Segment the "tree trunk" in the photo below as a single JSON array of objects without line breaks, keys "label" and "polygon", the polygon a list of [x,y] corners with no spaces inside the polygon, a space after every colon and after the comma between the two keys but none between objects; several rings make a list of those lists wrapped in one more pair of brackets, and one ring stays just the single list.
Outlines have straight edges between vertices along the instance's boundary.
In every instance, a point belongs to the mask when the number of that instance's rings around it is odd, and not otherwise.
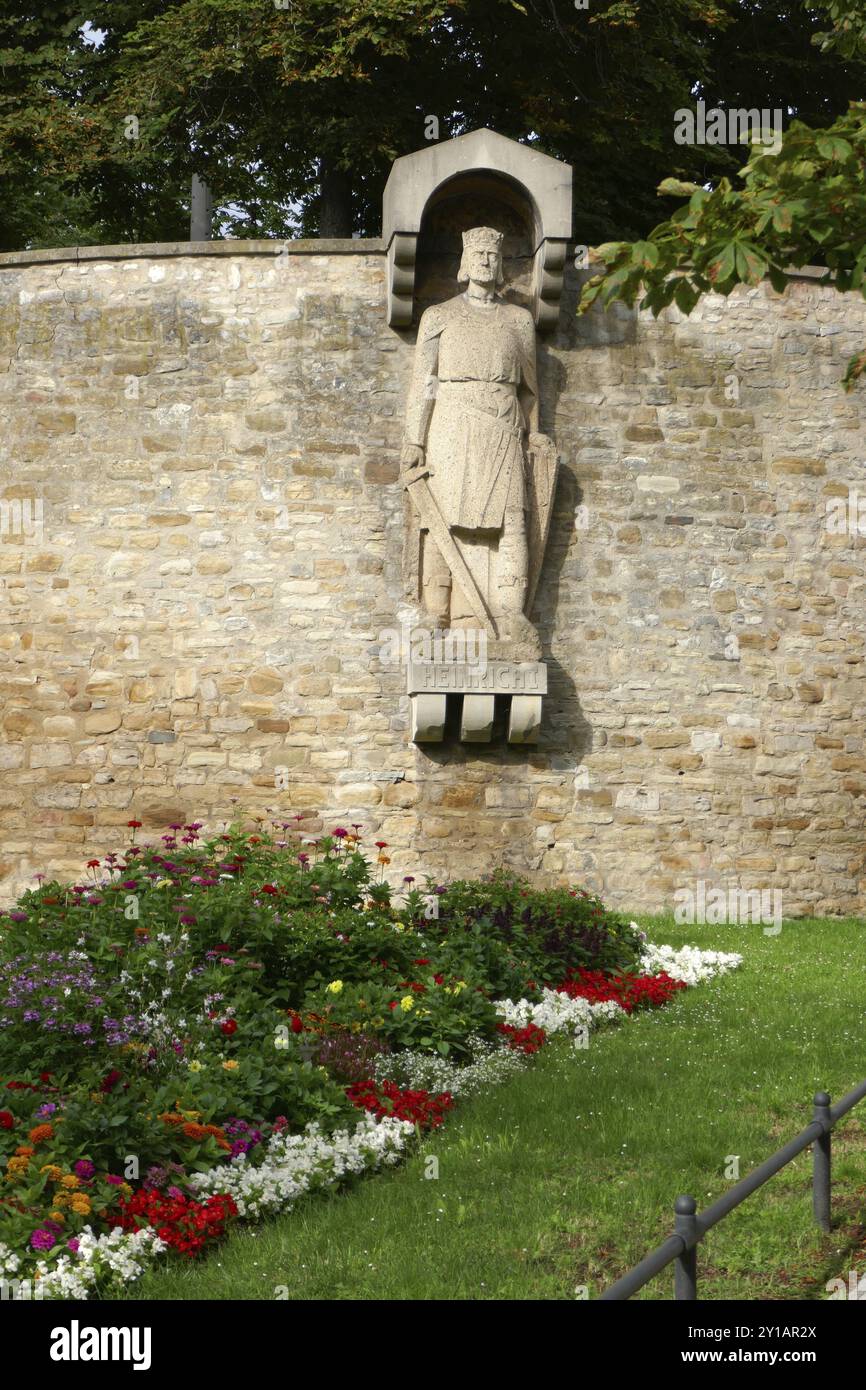
[{"label": "tree trunk", "polygon": [[350,238],[352,234],[352,196],[350,183],[347,174],[336,167],[324,156],[320,161],[319,234],[320,238]]}]

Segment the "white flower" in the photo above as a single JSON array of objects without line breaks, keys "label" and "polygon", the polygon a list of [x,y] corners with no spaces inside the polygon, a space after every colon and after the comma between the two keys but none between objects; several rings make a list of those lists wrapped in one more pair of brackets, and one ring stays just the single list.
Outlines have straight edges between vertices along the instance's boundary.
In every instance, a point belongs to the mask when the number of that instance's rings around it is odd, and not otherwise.
[{"label": "white flower", "polygon": [[640,968],[644,973],[653,974],[664,972],[689,986],[693,986],[738,968],[742,963],[742,954],[704,951],[694,946],[686,946],[676,949],[670,946],[647,943],[643,949],[640,960]]}]

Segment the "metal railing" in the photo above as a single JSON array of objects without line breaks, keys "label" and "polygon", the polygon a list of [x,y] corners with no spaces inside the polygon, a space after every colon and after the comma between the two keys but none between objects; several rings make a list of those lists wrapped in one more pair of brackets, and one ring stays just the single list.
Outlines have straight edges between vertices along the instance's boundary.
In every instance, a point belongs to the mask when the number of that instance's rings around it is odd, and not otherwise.
[{"label": "metal railing", "polygon": [[814,1117],[811,1124],[702,1212],[698,1212],[695,1199],[687,1195],[678,1197],[674,1205],[674,1233],[599,1296],[601,1300],[627,1300],[670,1264],[674,1262],[674,1295],[676,1300],[697,1300],[697,1256],[699,1243],[708,1231],[808,1147],[813,1145],[813,1211],[816,1222],[825,1233],[831,1229],[831,1134],[835,1124],[866,1097],[866,1079],[832,1107],[827,1092],[818,1092],[814,1097]]}]

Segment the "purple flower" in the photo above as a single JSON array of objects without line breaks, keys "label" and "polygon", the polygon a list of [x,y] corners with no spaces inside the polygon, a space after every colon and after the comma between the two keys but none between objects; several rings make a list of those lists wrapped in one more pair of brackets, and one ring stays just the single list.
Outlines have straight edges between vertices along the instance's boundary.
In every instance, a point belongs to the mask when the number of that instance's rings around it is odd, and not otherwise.
[{"label": "purple flower", "polygon": [[79,1159],[73,1166],[74,1173],[80,1178],[86,1181],[91,1179],[94,1175],[96,1171],[95,1165],[88,1159]]},{"label": "purple flower", "polygon": [[67,1248],[74,1253],[77,1253],[79,1248],[80,1242],[78,1237],[73,1237],[67,1241]]},{"label": "purple flower", "polygon": [[122,1176],[107,1174],[105,1180],[107,1183],[114,1186],[118,1186],[123,1184],[125,1180]]},{"label": "purple flower", "polygon": [[35,1113],[38,1118],[46,1118],[55,1112],[58,1108],[56,1104],[48,1102],[41,1105],[37,1108]]},{"label": "purple flower", "polygon": [[10,920],[17,922],[24,922],[28,920],[27,914],[22,912],[10,912],[9,915]]},{"label": "purple flower", "polygon": [[49,1230],[38,1228],[31,1233],[30,1240],[31,1247],[35,1250],[50,1251],[56,1243],[56,1238]]},{"label": "purple flower", "polygon": [[73,1033],[78,1036],[86,1036],[91,1033],[92,1029],[90,1024],[85,1022],[79,1022],[74,1025],[73,1029]]},{"label": "purple flower", "polygon": [[41,1017],[40,1013],[36,1010],[27,1010],[23,1015],[23,1022],[38,1022]]}]

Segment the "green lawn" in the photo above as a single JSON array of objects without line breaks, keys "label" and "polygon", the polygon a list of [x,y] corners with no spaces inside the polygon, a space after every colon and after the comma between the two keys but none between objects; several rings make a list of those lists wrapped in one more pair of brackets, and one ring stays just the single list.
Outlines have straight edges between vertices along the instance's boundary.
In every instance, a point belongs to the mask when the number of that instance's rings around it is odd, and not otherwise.
[{"label": "green lawn", "polygon": [[[687,1191],[704,1207],[731,1184],[723,1174],[728,1155],[739,1155],[741,1177],[810,1121],[814,1090],[826,1087],[835,1100],[866,1076],[866,922],[815,919],[785,924],[780,937],[765,937],[760,926],[677,927],[668,919],[641,918],[653,940],[742,952],[745,964],[733,974],[682,993],[673,1005],[594,1035],[586,1052],[561,1043],[544,1050],[526,1073],[457,1109],[441,1133],[426,1137],[418,1154],[399,1169],[364,1180],[336,1195],[313,1197],[278,1221],[238,1232],[205,1261],[155,1271],[128,1291],[133,1298],[168,1299],[570,1299],[585,1285],[591,1299],[671,1231],[673,1199]],[[704,1299],[823,1298],[826,1279],[866,1265],[866,1195],[866,1102],[834,1134],[834,1231],[824,1238],[812,1223],[808,1151],[711,1232],[699,1256],[699,1295]],[[639,1297],[668,1300],[673,1294],[670,1270],[647,1286]],[[425,1159],[438,1158],[439,1179],[425,1179]]]}]

